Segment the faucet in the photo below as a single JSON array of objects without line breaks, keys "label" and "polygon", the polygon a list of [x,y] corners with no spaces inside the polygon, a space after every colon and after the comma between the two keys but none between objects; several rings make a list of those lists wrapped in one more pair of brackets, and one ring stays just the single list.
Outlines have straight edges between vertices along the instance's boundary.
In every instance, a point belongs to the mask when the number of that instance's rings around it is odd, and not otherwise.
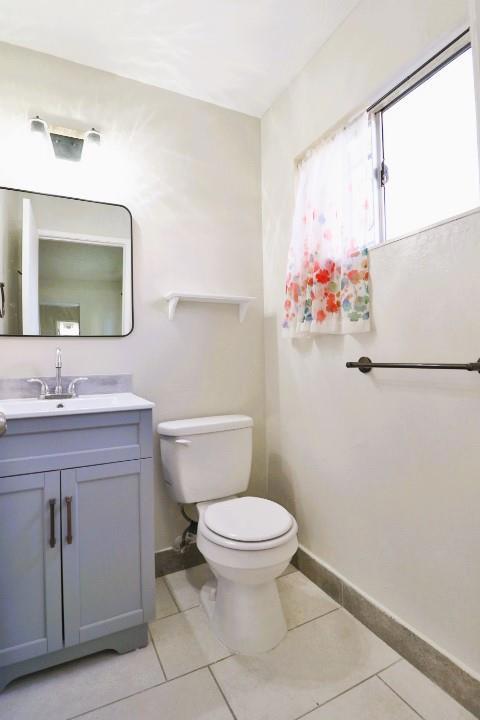
[{"label": "faucet", "polygon": [[61,348],[57,347],[56,352],[56,365],[55,363],[56,371],[56,382],[54,390],[54,395],[62,395],[63,393],[62,379],[61,375],[62,367],[62,359]]},{"label": "faucet", "polygon": [[62,357],[61,348],[57,347],[56,352],[56,361],[55,365],[56,371],[56,381],[53,390],[50,389],[45,381],[39,378],[30,378],[27,382],[40,384],[40,390],[39,399],[43,400],[44,399],[64,399],[77,397],[77,384],[80,382],[87,381],[89,377],[78,377],[73,379],[69,384],[66,393],[63,389],[62,376]]}]

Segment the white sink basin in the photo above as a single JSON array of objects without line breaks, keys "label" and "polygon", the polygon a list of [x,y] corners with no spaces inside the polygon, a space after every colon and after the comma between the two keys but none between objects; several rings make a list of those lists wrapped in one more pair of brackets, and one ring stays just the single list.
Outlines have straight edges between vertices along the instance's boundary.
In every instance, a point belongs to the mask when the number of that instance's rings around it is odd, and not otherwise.
[{"label": "white sink basin", "polygon": [[115,393],[113,394],[103,394],[87,395],[66,399],[43,400],[27,398],[0,400],[0,412],[5,414],[6,419],[29,418],[62,415],[66,415],[147,409],[152,408],[155,404],[132,393]]}]

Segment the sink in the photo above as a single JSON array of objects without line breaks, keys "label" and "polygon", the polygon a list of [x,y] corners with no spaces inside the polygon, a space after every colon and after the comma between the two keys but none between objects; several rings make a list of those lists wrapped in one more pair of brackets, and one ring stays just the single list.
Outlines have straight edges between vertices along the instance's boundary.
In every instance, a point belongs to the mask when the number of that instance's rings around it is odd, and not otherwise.
[{"label": "sink", "polygon": [[67,415],[149,409],[155,404],[132,393],[120,393],[85,395],[73,398],[63,399],[44,399],[20,398],[0,400],[0,413],[4,414],[7,419],[43,417],[62,415]]}]

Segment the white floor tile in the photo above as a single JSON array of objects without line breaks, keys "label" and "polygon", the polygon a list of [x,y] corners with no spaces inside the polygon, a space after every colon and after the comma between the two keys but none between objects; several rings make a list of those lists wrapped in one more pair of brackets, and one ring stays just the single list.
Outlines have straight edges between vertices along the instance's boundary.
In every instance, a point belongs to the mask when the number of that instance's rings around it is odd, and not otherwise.
[{"label": "white floor tile", "polygon": [[277,648],[265,654],[251,657],[233,656],[212,666],[212,670],[220,685],[238,720],[292,720],[383,669],[398,659],[398,655],[344,610],[340,609],[325,616],[292,630]]},{"label": "white floor tile", "polygon": [[192,671],[230,655],[230,651],[217,639],[210,628],[208,618],[201,607],[196,607],[184,612],[156,621],[150,625],[152,636],[167,677],[171,679]]},{"label": "white floor tile", "polygon": [[203,669],[146,691],[88,714],[84,716],[85,720],[232,720],[232,716],[208,669]]},{"label": "white floor tile", "polygon": [[287,627],[290,629],[327,613],[334,609],[339,607],[337,603],[300,572],[294,572],[280,577],[277,581],[279,592],[287,623]]},{"label": "white floor tile", "polygon": [[419,720],[419,716],[412,710],[379,679],[374,677],[324,705],[306,716],[304,720]]},{"label": "white floor tile", "polygon": [[208,565],[205,563],[185,570],[182,570],[165,576],[166,583],[181,611],[200,605],[200,589],[205,582],[213,578],[213,575]]},{"label": "white floor tile", "polygon": [[155,618],[158,619],[178,612],[178,609],[170,593],[163,577],[156,578],[155,614]]},{"label": "white floor tile", "polygon": [[291,573],[296,572],[297,572],[297,568],[296,568],[291,564],[290,563],[280,577],[282,577]]},{"label": "white floor tile", "polygon": [[148,647],[121,655],[113,653],[102,653],[46,670],[21,679],[8,686],[0,695],[0,718],[7,720],[63,720],[161,683],[165,680],[153,647],[150,643]]},{"label": "white floor tile", "polygon": [[380,674],[381,678],[426,720],[474,720],[474,716],[461,706],[452,698],[406,661],[402,660],[391,668]]}]

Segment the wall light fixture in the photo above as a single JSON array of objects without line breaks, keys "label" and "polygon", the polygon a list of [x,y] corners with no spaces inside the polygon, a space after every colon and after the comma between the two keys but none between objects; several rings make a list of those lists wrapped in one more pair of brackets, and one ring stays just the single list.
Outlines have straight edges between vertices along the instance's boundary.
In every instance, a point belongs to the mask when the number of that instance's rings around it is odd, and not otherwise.
[{"label": "wall light fixture", "polygon": [[101,140],[101,135],[99,131],[94,128],[92,128],[86,132],[70,128],[50,125],[38,116],[30,119],[30,128],[32,132],[38,134],[50,139],[54,152],[56,158],[73,161],[81,161],[85,142],[91,147],[99,147]]}]

